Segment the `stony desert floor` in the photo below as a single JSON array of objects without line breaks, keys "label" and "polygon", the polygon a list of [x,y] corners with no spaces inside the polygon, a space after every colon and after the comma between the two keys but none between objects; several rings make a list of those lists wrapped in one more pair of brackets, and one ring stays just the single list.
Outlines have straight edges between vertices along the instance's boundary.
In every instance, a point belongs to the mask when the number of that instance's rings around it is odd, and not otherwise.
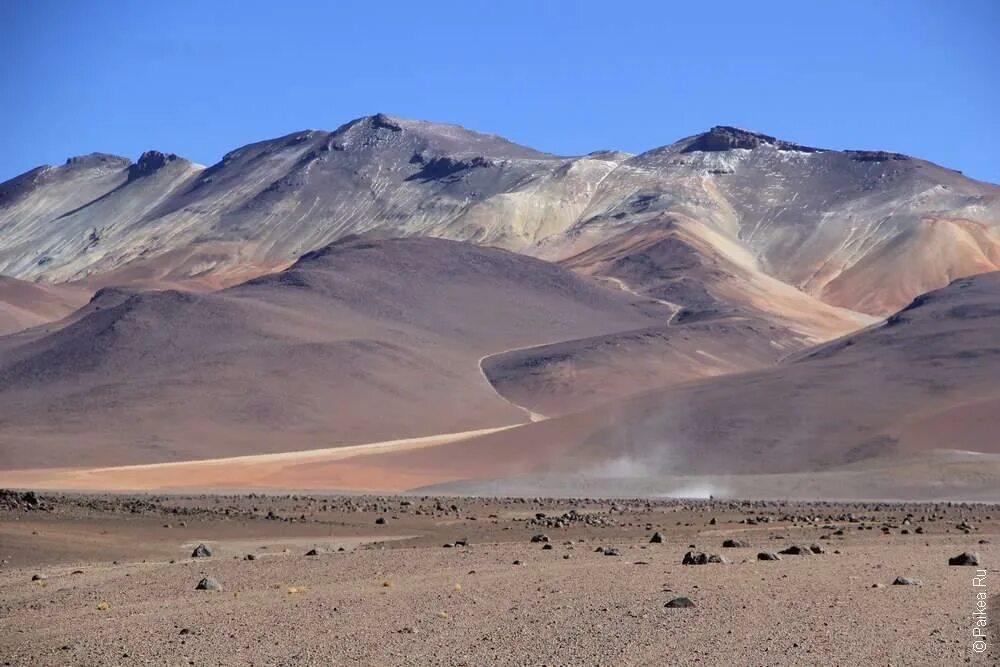
[{"label": "stony desert floor", "polygon": [[[998,664],[1000,506],[950,504],[854,504],[700,501],[497,499],[413,497],[31,495],[0,492],[0,663],[7,665],[926,665]],[[988,651],[973,652],[973,615],[979,590],[987,591]],[[730,563],[681,564],[688,550],[720,555]],[[967,551],[978,553],[979,567],[949,566],[948,558]],[[800,544],[809,555],[782,554],[777,561],[758,560],[759,552],[778,552]],[[694,606],[668,609],[665,604],[678,597],[690,598]],[[222,590],[195,590],[206,576],[215,580]],[[210,548],[211,557],[191,557],[199,543]],[[893,585],[896,576],[918,580],[918,585]],[[985,587],[972,586],[980,569],[985,569]],[[726,539],[741,540],[746,546],[722,547]]]}]

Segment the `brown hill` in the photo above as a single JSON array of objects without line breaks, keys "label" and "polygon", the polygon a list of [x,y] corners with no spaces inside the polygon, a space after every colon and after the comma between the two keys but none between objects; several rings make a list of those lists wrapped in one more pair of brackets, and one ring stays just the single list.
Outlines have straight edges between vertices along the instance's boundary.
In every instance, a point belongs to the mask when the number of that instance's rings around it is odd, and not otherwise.
[{"label": "brown hill", "polygon": [[51,331],[35,330],[0,340],[0,419],[4,421],[3,467],[135,463],[313,448],[506,425],[528,420],[524,411],[498,396],[479,371],[479,358],[495,351],[578,336],[632,329],[664,321],[670,313],[663,307],[580,278],[564,268],[510,252],[442,240],[417,238],[382,241],[345,240],[304,256],[290,268],[217,293],[198,294],[173,291],[134,293],[102,289],[89,305]]},{"label": "brown hill", "polygon": [[85,303],[89,297],[89,291],[84,288],[38,284],[0,276],[0,336],[63,318]]},{"label": "brown hill", "polygon": [[556,494],[574,488],[606,493],[663,493],[684,487],[684,479],[724,479],[738,493],[762,496],[789,493],[817,497],[839,493],[844,497],[935,497],[938,492],[983,497],[1000,482],[1000,440],[996,436],[996,410],[1000,403],[1000,272],[955,281],[947,287],[922,296],[883,323],[792,357],[774,368],[700,381],[650,392],[590,410],[435,449],[384,456],[370,463],[390,471],[411,466],[435,471],[437,480],[469,478],[468,484],[447,486],[454,490],[525,491],[529,488],[545,488]]}]

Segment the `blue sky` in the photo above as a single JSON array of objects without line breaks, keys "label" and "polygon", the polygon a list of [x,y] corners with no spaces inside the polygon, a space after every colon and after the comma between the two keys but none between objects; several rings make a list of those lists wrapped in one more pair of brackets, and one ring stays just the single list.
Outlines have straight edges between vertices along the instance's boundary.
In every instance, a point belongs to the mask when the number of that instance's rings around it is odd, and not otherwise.
[{"label": "blue sky", "polygon": [[1000,3],[993,0],[798,2],[482,2],[356,2],[349,0],[321,2],[91,2],[8,0],[0,3],[0,181],[43,163],[60,163],[68,156],[100,150],[136,158],[145,149],[159,149],[209,164],[240,145],[305,128],[331,129],[352,118],[380,111],[402,116],[457,123],[555,153],[576,154],[607,147],[639,152],[721,124],[736,125],[821,147],[886,149],[919,156],[1000,184]]}]

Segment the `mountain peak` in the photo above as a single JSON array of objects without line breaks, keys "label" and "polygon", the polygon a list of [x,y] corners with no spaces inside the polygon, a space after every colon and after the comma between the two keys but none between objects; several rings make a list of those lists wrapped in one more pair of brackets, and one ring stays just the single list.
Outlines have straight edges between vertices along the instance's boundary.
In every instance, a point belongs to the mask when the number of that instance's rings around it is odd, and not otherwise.
[{"label": "mountain peak", "polygon": [[349,149],[377,145],[390,140],[397,141],[400,137],[407,138],[435,153],[451,155],[473,155],[499,159],[551,159],[555,156],[512,142],[498,135],[476,132],[456,124],[408,119],[379,112],[373,115],[357,118],[337,128],[331,135],[339,149]]},{"label": "mountain peak", "polygon": [[96,152],[67,158],[64,166],[74,168],[84,168],[105,167],[120,168],[125,167],[131,164],[131,160],[125,157],[106,153]]},{"label": "mountain peak", "polygon": [[726,151],[734,149],[747,149],[751,150],[763,145],[771,146],[779,150],[792,150],[804,152],[823,152],[824,149],[805,146],[781,140],[769,135],[731,126],[714,126],[708,131],[690,138],[681,152],[713,152]]},{"label": "mountain peak", "polygon": [[172,153],[166,154],[159,151],[151,150],[143,153],[137,162],[129,166],[128,173],[128,181],[133,181],[137,179],[151,175],[169,163],[179,159],[177,155]]}]

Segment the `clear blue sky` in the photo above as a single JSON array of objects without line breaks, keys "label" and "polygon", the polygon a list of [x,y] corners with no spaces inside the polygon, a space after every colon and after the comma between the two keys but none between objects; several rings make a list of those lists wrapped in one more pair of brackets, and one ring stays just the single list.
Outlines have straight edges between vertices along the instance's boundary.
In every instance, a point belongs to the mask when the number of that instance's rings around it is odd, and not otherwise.
[{"label": "clear blue sky", "polygon": [[746,127],[802,143],[833,148],[878,148],[918,155],[984,180],[1000,183],[1000,0],[725,2],[545,2],[541,1],[369,2],[184,1],[156,2],[5,0],[0,3],[0,181],[41,163],[61,163],[67,156],[100,150],[136,158],[145,149],[159,149],[209,164],[240,145],[305,128],[331,129],[354,117],[378,112],[457,123],[555,153],[575,154],[608,147],[639,152],[722,123]]}]

